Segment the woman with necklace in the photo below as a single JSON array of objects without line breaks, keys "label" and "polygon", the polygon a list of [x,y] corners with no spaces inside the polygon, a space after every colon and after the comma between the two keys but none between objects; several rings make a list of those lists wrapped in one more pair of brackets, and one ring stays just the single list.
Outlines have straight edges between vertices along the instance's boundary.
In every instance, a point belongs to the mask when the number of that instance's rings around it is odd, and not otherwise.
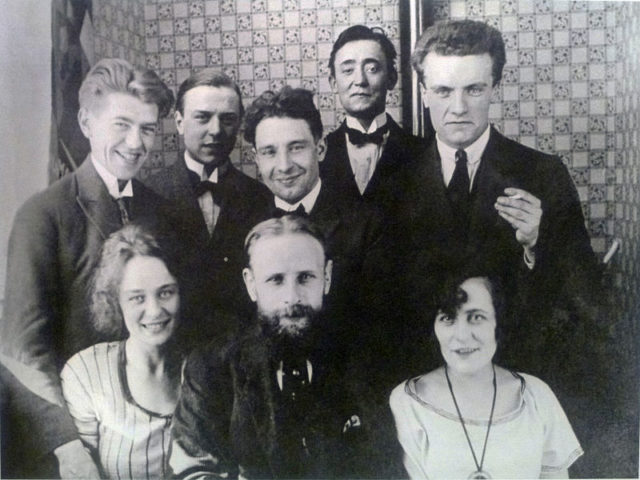
[{"label": "woman with necklace", "polygon": [[445,363],[442,367],[398,385],[391,394],[390,401],[399,441],[403,448],[405,468],[412,479],[435,478],[568,478],[568,468],[583,452],[563,410],[550,388],[538,378],[526,374],[513,372],[494,364],[493,359],[497,348],[496,329],[503,313],[504,301],[498,283],[484,276],[464,275],[447,283],[437,303],[439,309],[434,322],[434,330]]},{"label": "woman with necklace", "polygon": [[176,345],[175,333],[179,325],[180,294],[176,277],[176,266],[159,245],[158,240],[144,228],[130,224],[110,236],[104,244],[100,261],[94,275],[91,296],[91,308],[95,327],[100,333],[116,338],[128,331],[128,338],[123,341],[99,343],[74,355],[63,368],[61,376],[64,397],[82,442],[92,456],[101,477],[114,478],[164,478],[171,474],[167,469],[170,443],[170,423],[177,402],[181,376],[182,356]]}]

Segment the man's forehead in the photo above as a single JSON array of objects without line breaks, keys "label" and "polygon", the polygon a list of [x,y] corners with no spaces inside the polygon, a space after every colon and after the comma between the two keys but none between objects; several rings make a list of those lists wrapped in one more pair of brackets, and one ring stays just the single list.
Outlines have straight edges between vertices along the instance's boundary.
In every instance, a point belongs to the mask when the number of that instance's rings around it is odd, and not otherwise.
[{"label": "man's forehead", "polygon": [[89,109],[92,114],[104,117],[119,118],[133,121],[134,117],[148,117],[142,119],[150,123],[157,123],[158,111],[158,105],[152,102],[145,102],[131,93],[125,92],[110,92],[103,96],[97,98],[91,103]]},{"label": "man's forehead", "polygon": [[303,141],[313,140],[313,136],[309,123],[304,119],[288,117],[287,116],[279,117],[264,117],[256,127],[256,147],[259,144],[265,145],[270,144],[289,143]]},{"label": "man's forehead", "polygon": [[237,93],[232,87],[226,86],[216,86],[200,85],[189,90],[185,93],[184,100],[185,109],[208,111],[212,109],[225,109],[237,113],[239,112],[239,108],[240,100]]},{"label": "man's forehead", "polygon": [[252,266],[258,265],[270,269],[277,269],[282,266],[295,264],[312,266],[316,264],[321,260],[320,264],[324,264],[324,249],[319,241],[310,234],[303,232],[291,232],[277,235],[271,235],[259,237],[254,241],[249,250],[250,262]]},{"label": "man's forehead", "polygon": [[435,52],[429,52],[423,60],[422,65],[424,70],[425,78],[429,83],[434,83],[447,82],[457,84],[470,84],[490,80],[492,76],[492,59],[489,54],[459,55],[442,55]]},{"label": "man's forehead", "polygon": [[381,46],[377,41],[369,39],[357,39],[349,42],[343,45],[336,53],[337,61],[341,64],[352,62],[363,57],[365,61],[378,61],[385,60],[385,54]]}]

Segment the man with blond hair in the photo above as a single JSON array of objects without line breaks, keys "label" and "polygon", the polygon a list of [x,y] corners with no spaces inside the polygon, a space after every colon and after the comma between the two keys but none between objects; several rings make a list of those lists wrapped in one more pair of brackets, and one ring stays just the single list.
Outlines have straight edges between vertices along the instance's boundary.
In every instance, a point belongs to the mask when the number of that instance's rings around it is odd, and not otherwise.
[{"label": "man with blond hair", "polygon": [[54,452],[58,459],[60,475],[64,478],[81,477],[99,477],[95,465],[82,446],[72,421],[64,407],[60,388],[59,371],[70,356],[100,340],[91,326],[86,296],[87,286],[104,240],[113,232],[132,220],[154,222],[161,217],[162,200],[134,178],[150,152],[157,132],[159,119],[169,113],[174,95],[153,71],[133,68],[126,60],[102,59],[89,71],[79,91],[80,108],[78,118],[82,132],[90,142],[91,152],[79,168],[29,199],[17,212],[9,242],[4,314],[0,327],[0,361],[33,395],[34,404],[49,403],[53,408],[38,410],[45,413],[39,420],[40,431],[31,432],[41,452]]}]

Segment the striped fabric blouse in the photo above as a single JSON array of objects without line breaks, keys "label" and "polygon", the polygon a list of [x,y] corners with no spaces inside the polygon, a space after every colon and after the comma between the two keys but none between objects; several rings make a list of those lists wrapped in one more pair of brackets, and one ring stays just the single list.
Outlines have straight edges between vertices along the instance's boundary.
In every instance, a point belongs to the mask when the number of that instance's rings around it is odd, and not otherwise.
[{"label": "striped fabric blouse", "polygon": [[136,403],[129,390],[126,375],[125,342],[99,343],[76,354],[65,365],[61,373],[63,393],[70,413],[74,420],[81,439],[99,461],[102,474],[110,478],[165,478],[172,473],[167,471],[170,443],[170,426],[172,415],[161,415],[147,410]]}]

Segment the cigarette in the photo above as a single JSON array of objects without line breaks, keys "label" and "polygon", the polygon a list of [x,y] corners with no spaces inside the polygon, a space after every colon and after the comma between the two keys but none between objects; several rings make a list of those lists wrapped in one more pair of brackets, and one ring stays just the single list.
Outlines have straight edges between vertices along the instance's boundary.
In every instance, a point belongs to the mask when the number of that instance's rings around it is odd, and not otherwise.
[{"label": "cigarette", "polygon": [[521,199],[524,197],[520,194],[515,194],[508,197],[511,199]]}]

